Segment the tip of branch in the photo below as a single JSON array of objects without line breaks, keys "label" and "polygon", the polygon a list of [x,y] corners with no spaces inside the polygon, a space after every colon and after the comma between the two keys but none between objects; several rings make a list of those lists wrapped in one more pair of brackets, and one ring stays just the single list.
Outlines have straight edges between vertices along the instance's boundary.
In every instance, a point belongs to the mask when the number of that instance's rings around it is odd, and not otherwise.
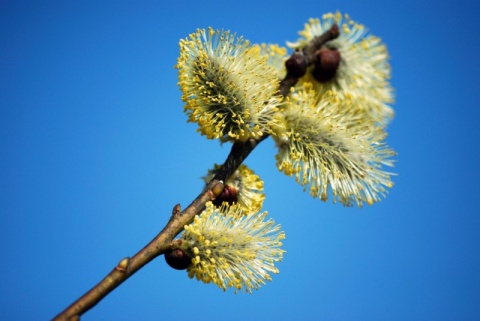
[{"label": "tip of branch", "polygon": [[329,31],[331,36],[331,39],[333,39],[337,38],[340,34],[339,28],[337,24],[333,24]]}]

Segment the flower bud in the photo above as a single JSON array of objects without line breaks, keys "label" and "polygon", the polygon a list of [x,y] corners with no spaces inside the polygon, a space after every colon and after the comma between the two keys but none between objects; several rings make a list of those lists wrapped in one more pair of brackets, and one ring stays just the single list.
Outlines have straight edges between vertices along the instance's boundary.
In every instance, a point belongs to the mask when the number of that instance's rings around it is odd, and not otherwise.
[{"label": "flower bud", "polygon": [[164,254],[167,264],[174,269],[179,270],[184,270],[188,268],[191,264],[192,263],[192,259],[190,256],[180,249],[169,249]]},{"label": "flower bud", "polygon": [[289,75],[295,78],[299,78],[305,75],[305,74],[307,70],[307,64],[305,58],[302,54],[297,54],[297,53],[293,55],[285,62],[285,66]]},{"label": "flower bud", "polygon": [[[241,164],[238,168],[224,184],[222,184],[223,190],[211,201],[215,206],[219,207],[225,202],[229,205],[237,203],[241,205],[245,213],[256,213],[261,209],[265,196],[263,190],[264,184],[260,177],[245,165]],[[206,183],[210,182],[220,168],[220,165],[215,164],[213,169],[209,170],[207,175],[203,179]]]},{"label": "flower bud", "polygon": [[222,205],[223,202],[227,202],[230,205],[237,203],[238,199],[237,195],[237,191],[234,187],[229,185],[225,185],[223,190],[219,196],[212,201],[213,204],[218,207]]},{"label": "flower bud", "polygon": [[337,50],[333,49],[322,48],[316,52],[318,60],[315,64],[315,66],[312,71],[312,75],[317,81],[322,82],[326,82],[330,80],[335,76],[339,66],[341,58],[340,54]]}]

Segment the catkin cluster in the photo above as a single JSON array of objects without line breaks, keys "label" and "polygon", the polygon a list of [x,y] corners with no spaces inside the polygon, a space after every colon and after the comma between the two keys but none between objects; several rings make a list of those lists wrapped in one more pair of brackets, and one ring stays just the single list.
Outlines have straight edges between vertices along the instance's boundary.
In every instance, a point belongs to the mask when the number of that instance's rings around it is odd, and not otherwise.
[{"label": "catkin cluster", "polygon": [[[386,129],[393,116],[393,91],[390,84],[390,68],[386,46],[363,26],[346,15],[337,12],[324,15],[321,19],[309,19],[296,42],[287,42],[294,59],[287,59],[288,48],[273,44],[254,44],[228,31],[201,28],[180,42],[180,54],[177,65],[184,109],[190,122],[197,123],[198,131],[209,139],[217,139],[222,142],[243,143],[250,139],[258,139],[271,135],[277,146],[276,164],[279,171],[294,177],[313,197],[326,201],[330,199],[346,206],[372,204],[381,200],[393,184],[387,167],[392,167],[394,151],[385,144]],[[212,282],[224,290],[228,287],[249,292],[271,279],[270,274],[279,272],[274,263],[282,259],[284,251],[280,249],[284,234],[271,218],[265,221],[267,212],[260,213],[264,201],[263,182],[248,166],[242,165],[225,184],[224,192],[187,226],[175,248],[184,252],[188,258],[188,275],[208,283]],[[338,34],[323,42],[318,42],[324,34],[334,28]],[[206,184],[211,180],[220,166],[216,164],[204,178]],[[280,89],[286,83],[292,84],[286,91]],[[292,69],[292,60],[298,68]]]}]

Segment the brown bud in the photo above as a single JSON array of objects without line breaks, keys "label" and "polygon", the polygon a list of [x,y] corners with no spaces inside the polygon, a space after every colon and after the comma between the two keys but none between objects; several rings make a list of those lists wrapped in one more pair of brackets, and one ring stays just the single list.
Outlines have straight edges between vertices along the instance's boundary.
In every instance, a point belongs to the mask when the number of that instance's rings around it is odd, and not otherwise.
[{"label": "brown bud", "polygon": [[212,199],[213,198],[215,198],[219,196],[222,192],[224,188],[224,186],[223,181],[218,181],[212,186],[211,191],[213,195]]},{"label": "brown bud", "polygon": [[238,201],[238,197],[237,192],[235,188],[229,185],[225,185],[223,190],[221,194],[211,202],[218,207],[222,205],[223,202],[227,202],[230,206]]},{"label": "brown bud", "polygon": [[315,64],[315,66],[312,71],[312,75],[317,81],[322,82],[326,82],[330,80],[335,76],[339,66],[341,58],[340,54],[337,50],[333,49],[322,48],[316,52],[318,60]]},{"label": "brown bud", "polygon": [[116,270],[125,272],[130,262],[130,258],[128,256],[120,261],[116,267]]},{"label": "brown bud", "polygon": [[305,74],[307,70],[307,63],[304,56],[303,55],[299,53],[295,53],[285,62],[285,66],[288,73],[291,77],[295,78],[299,78],[305,75]]},{"label": "brown bud", "polygon": [[188,267],[191,263],[191,257],[183,251],[179,249],[170,249],[165,252],[164,256],[166,261],[169,266],[177,270],[184,270],[188,268]]}]

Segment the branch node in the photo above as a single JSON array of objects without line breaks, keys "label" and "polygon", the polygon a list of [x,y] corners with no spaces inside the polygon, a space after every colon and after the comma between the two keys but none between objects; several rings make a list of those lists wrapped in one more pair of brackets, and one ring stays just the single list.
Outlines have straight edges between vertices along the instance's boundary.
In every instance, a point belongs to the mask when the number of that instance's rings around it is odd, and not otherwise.
[{"label": "branch node", "polygon": [[219,196],[220,196],[224,189],[224,185],[223,181],[216,181],[209,191],[210,197],[211,195],[211,200],[213,200]]},{"label": "branch node", "polygon": [[170,246],[169,244],[170,249],[174,249],[181,248],[181,246],[183,242],[183,240],[182,239],[178,239],[176,240],[172,240],[174,241],[170,242]]},{"label": "branch node", "polygon": [[128,267],[130,262],[130,258],[129,257],[125,257],[127,258],[122,259],[115,268],[115,270],[122,272],[124,272],[126,271]]},{"label": "branch node", "polygon": [[180,204],[176,204],[172,210],[172,216],[178,215],[181,211],[181,209]]},{"label": "branch node", "polygon": [[285,65],[287,72],[291,77],[295,78],[299,78],[305,75],[308,65],[304,55],[302,51],[295,51],[290,57],[290,58],[286,60]]}]

